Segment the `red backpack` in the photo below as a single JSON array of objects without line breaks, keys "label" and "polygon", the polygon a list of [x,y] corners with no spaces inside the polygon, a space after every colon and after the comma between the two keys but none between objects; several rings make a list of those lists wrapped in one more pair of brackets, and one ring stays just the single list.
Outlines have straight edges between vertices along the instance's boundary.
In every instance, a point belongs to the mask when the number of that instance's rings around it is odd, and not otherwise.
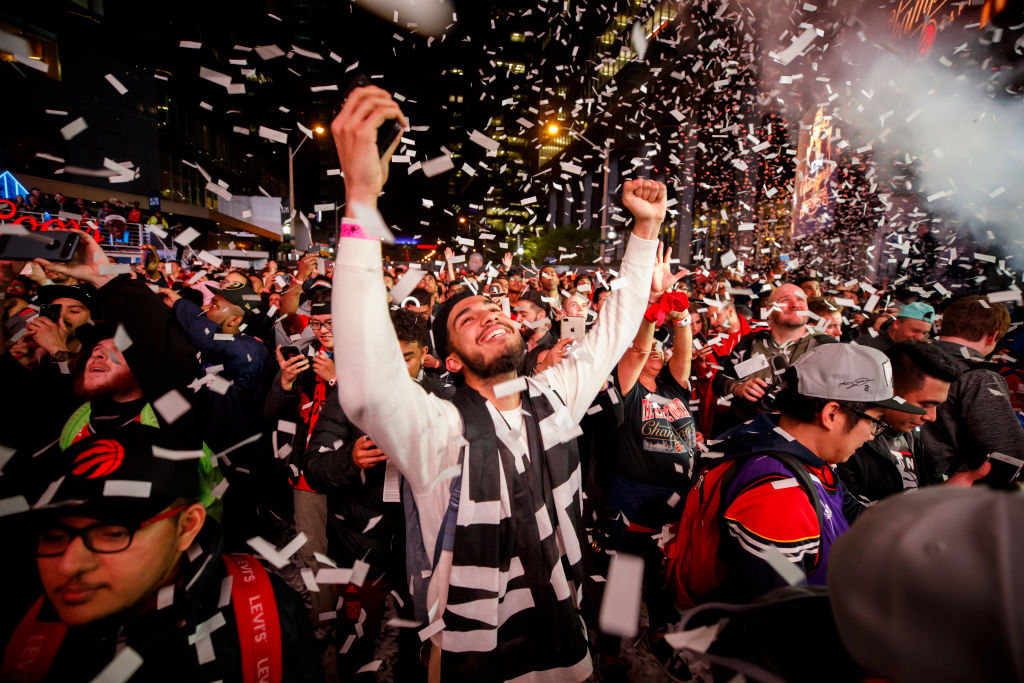
[{"label": "red backpack", "polygon": [[721,500],[723,493],[729,490],[744,461],[756,455],[766,455],[778,460],[787,468],[807,494],[815,510],[820,529],[822,525],[821,503],[809,474],[797,458],[788,453],[772,451],[717,462],[711,461],[704,467],[688,493],[676,536],[664,549],[667,558],[666,585],[672,589],[680,609],[687,610],[705,601],[708,595],[724,581],[728,569],[718,556],[723,525]]},{"label": "red backpack", "polygon": [[[225,554],[223,557],[228,575],[232,577],[231,592],[239,639],[243,679],[247,683],[261,681],[280,683],[283,676],[280,622],[275,597],[268,573],[255,557],[245,554]],[[0,670],[0,680],[26,682],[45,680],[69,627],[61,623],[39,621],[37,617],[44,600],[41,596],[24,616],[7,646]]]}]

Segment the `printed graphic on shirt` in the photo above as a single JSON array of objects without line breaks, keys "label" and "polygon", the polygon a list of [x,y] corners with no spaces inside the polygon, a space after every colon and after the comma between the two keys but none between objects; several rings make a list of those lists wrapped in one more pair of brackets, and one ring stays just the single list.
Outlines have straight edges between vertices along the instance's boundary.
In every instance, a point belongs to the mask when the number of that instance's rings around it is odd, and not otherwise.
[{"label": "printed graphic on shirt", "polygon": [[649,398],[643,398],[641,403],[642,413],[641,433],[643,438],[643,449],[650,452],[671,453],[682,453],[692,450],[695,440],[695,431],[694,420],[682,401],[677,398],[665,405],[660,405]]}]

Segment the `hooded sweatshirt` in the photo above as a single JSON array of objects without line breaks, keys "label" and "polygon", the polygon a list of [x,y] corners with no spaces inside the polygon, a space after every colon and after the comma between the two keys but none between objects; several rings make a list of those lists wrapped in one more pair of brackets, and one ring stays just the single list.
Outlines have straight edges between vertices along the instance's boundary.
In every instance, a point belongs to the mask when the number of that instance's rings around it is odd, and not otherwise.
[{"label": "hooded sweatshirt", "polygon": [[[724,460],[737,459],[743,460],[730,486],[722,494],[720,511],[724,524],[718,555],[728,569],[726,577],[713,599],[732,602],[748,602],[771,590],[788,584],[761,554],[766,547],[773,547],[806,575],[808,584],[825,585],[829,551],[835,539],[849,528],[843,514],[844,489],[832,466],[820,459],[793,437],[777,427],[778,415],[763,414],[725,433],[710,455]],[[822,509],[823,529],[819,524],[810,498],[784,464],[769,454],[780,451],[791,455],[802,463],[813,481]]]}]

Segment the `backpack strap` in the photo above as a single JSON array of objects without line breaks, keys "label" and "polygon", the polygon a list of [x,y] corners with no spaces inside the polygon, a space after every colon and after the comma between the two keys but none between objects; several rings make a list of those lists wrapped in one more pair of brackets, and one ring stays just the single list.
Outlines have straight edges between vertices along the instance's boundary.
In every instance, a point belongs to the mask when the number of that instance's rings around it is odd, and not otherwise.
[{"label": "backpack strap", "polygon": [[232,579],[232,601],[239,639],[243,679],[247,683],[281,683],[283,675],[281,628],[276,600],[268,573],[254,556],[247,554],[224,554],[223,559],[228,574]]},{"label": "backpack strap", "polygon": [[38,615],[43,603],[43,597],[39,597],[22,619],[7,646],[0,668],[0,680],[24,682],[41,681],[45,680],[69,628],[60,621],[53,622],[39,621]]}]

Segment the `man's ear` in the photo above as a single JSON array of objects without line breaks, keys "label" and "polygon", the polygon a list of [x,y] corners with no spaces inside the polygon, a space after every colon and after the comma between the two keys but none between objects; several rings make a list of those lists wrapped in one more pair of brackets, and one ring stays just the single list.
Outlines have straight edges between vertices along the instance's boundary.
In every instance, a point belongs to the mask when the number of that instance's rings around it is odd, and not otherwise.
[{"label": "man's ear", "polygon": [[426,358],[429,354],[429,346],[423,345],[421,348],[420,363],[422,364]]},{"label": "man's ear", "polygon": [[986,346],[995,346],[999,339],[999,334],[998,330],[986,335],[983,339],[983,344]]},{"label": "man's ear", "polygon": [[837,431],[840,427],[839,421],[841,418],[841,412],[839,404],[835,402],[827,402],[818,416],[819,423],[821,427],[829,431]]},{"label": "man's ear", "polygon": [[206,518],[206,510],[202,504],[196,503],[191,505],[185,510],[181,514],[178,521],[176,551],[183,552],[189,548],[203,526]]},{"label": "man's ear", "polygon": [[461,372],[463,368],[462,362],[456,354],[450,354],[445,358],[444,362],[446,369],[451,373],[455,374]]}]

